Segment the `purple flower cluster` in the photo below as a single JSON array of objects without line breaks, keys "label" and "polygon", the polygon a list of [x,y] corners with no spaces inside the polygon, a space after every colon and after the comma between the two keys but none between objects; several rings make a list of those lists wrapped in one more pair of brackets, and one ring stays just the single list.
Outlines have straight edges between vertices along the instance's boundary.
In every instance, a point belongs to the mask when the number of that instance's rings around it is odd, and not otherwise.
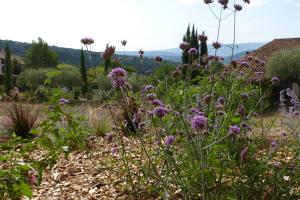
[{"label": "purple flower cluster", "polygon": [[144,57],[144,52],[141,48],[138,53],[141,59]]},{"label": "purple flower cluster", "polygon": [[143,90],[145,92],[147,92],[155,88],[154,87],[153,85],[146,85]]},{"label": "purple flower cluster", "polygon": [[190,46],[191,45],[187,42],[184,42],[180,44],[180,49],[184,50],[188,50]]},{"label": "purple flower cluster", "polygon": [[205,5],[206,4],[210,4],[213,3],[213,0],[204,0]]},{"label": "purple flower cluster", "polygon": [[218,0],[218,1],[224,8],[225,9],[226,9],[229,2],[229,0]]},{"label": "purple flower cluster", "polygon": [[61,104],[59,105],[69,104],[71,102],[69,100],[62,98],[61,98],[59,102]]},{"label": "purple flower cluster", "polygon": [[273,77],[271,80],[272,84],[274,85],[278,85],[280,83],[280,79],[277,77]]},{"label": "purple flower cluster", "polygon": [[163,105],[161,105],[161,106],[154,108],[153,113],[154,111],[155,116],[159,117],[157,118],[161,118],[163,117],[170,112],[170,109],[166,107]]},{"label": "purple flower cluster", "polygon": [[82,44],[86,45],[90,45],[94,43],[94,40],[91,38],[82,38],[81,41]]},{"label": "purple flower cluster", "polygon": [[202,34],[198,36],[198,40],[201,42],[205,42],[209,39],[208,38],[203,31]]},{"label": "purple flower cluster", "polygon": [[234,136],[236,136],[240,134],[240,127],[239,127],[235,125],[231,126],[230,125],[229,131],[229,135]]},{"label": "purple flower cluster", "polygon": [[277,146],[277,144],[275,140],[272,140],[270,144],[272,148],[276,148]]},{"label": "purple flower cluster", "polygon": [[155,62],[159,63],[163,62],[163,61],[162,57],[158,56],[156,56],[154,60],[155,60]]},{"label": "purple flower cluster", "polygon": [[168,135],[165,139],[164,144],[166,147],[170,147],[175,141],[176,140],[175,136],[171,135],[169,137]]},{"label": "purple flower cluster", "polygon": [[150,101],[150,104],[156,106],[162,106],[163,104],[161,100],[157,99],[154,99]]},{"label": "purple flower cluster", "polygon": [[195,48],[190,48],[188,52],[190,55],[194,55],[198,53],[198,50]]},{"label": "purple flower cluster", "polygon": [[146,97],[147,100],[150,101],[151,104],[151,100],[152,101],[156,99],[156,95],[152,93],[151,94],[147,94]]},{"label": "purple flower cluster", "polygon": [[107,78],[113,81],[112,82],[112,83],[114,87],[123,87],[125,85],[125,81],[124,79],[126,75],[126,71],[123,68],[119,67],[114,69],[108,74]]},{"label": "purple flower cluster", "polygon": [[221,46],[221,43],[217,42],[213,42],[212,45],[215,49],[217,49],[221,48],[222,44]]},{"label": "purple flower cluster", "polygon": [[237,4],[235,4],[234,7],[236,11],[241,11],[243,7],[241,5]]},{"label": "purple flower cluster", "polygon": [[127,42],[128,41],[124,40],[120,42],[122,43],[121,44],[124,46],[126,46]]},{"label": "purple flower cluster", "polygon": [[191,118],[191,123],[192,129],[197,130],[201,130],[205,129],[208,123],[208,119],[203,115],[197,115]]}]

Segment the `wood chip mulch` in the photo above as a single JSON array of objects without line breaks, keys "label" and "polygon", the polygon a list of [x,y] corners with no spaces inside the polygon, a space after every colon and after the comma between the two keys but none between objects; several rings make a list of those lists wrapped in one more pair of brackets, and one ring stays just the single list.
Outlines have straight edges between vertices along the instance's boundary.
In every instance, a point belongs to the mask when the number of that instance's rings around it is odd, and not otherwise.
[{"label": "wood chip mulch", "polygon": [[[123,165],[119,152],[113,154],[111,150],[114,144],[108,144],[104,138],[98,137],[91,137],[88,143],[89,149],[85,152],[73,152],[66,159],[63,155],[55,166],[51,170],[47,170],[44,174],[42,183],[38,186],[34,186],[33,191],[33,196],[32,200],[102,200],[116,199],[120,200],[135,199],[156,199],[152,197],[139,197],[141,198],[134,197],[128,192],[126,182],[126,174],[122,167]],[[134,149],[133,147],[137,145],[136,142],[126,139],[126,148],[130,149]]]}]

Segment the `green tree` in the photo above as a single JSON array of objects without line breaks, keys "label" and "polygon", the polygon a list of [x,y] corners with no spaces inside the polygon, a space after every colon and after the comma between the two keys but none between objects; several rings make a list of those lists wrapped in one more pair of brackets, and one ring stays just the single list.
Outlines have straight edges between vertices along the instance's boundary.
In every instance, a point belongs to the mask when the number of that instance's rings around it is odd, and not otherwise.
[{"label": "green tree", "polygon": [[[189,61],[189,63],[191,63],[195,61],[195,59],[199,58],[199,47],[198,36],[198,32],[199,31],[195,30],[195,28],[193,24],[190,40],[190,47],[193,48],[197,49],[198,51],[196,55],[192,55],[193,57],[190,56]],[[197,69],[193,69],[191,72],[191,79],[193,79],[197,77],[199,75],[200,71]]]},{"label": "green tree", "polygon": [[85,57],[83,49],[81,49],[81,67],[80,69],[82,80],[84,84],[83,83],[82,93],[85,94],[86,94],[88,88],[87,75],[87,71],[85,61]]},{"label": "green tree", "polygon": [[204,30],[202,33],[203,34],[199,36],[200,44],[200,64],[203,65],[208,64],[203,61],[203,59],[204,57],[208,55],[207,37],[205,34]]},{"label": "green tree", "polygon": [[[188,50],[186,49],[187,50],[183,50],[181,59],[183,64],[187,64],[189,63],[189,59]],[[190,29],[190,25],[189,23],[187,30],[187,31],[183,38],[183,42],[191,43],[190,42],[191,34]]]},{"label": "green tree", "polygon": [[58,63],[58,58],[57,53],[51,50],[46,42],[40,38],[38,38],[38,41],[33,41],[31,47],[28,49],[26,57],[26,63],[29,67],[34,68],[44,68],[55,67]]},{"label": "green tree", "polygon": [[8,45],[5,50],[5,68],[4,66],[5,72],[5,89],[7,94],[9,94],[11,89],[12,89],[13,84],[12,83],[12,71],[11,56],[10,49]]}]

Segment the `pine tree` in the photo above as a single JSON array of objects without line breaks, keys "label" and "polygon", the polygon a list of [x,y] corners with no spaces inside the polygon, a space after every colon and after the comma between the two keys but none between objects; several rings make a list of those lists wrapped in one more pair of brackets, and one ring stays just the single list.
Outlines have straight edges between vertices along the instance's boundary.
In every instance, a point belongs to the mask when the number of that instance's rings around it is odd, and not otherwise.
[{"label": "pine tree", "polygon": [[7,46],[5,50],[5,67],[4,65],[5,73],[5,88],[6,92],[9,96],[10,93],[11,88],[12,90],[12,72],[11,59],[11,55],[9,46]]},{"label": "pine tree", "polygon": [[87,71],[85,61],[85,57],[83,49],[81,49],[81,66],[80,70],[82,78],[84,85],[82,89],[82,93],[85,94],[87,93],[88,86],[87,77]]}]

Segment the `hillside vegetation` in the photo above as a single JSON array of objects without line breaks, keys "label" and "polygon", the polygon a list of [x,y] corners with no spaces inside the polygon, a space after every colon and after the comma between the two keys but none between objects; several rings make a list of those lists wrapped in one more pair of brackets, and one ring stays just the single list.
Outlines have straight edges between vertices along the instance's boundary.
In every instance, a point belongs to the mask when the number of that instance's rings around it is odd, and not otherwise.
[{"label": "hillside vegetation", "polygon": [[[134,68],[135,69],[137,73],[142,74],[153,72],[158,66],[156,62],[151,58],[145,57],[141,63],[140,59],[137,54],[136,56],[129,56],[115,55],[117,56],[114,56],[119,58],[122,65],[126,66],[130,66]],[[50,49],[54,51],[58,54],[59,63],[63,63],[67,64],[76,65],[76,66],[80,65],[80,49],[65,48],[61,47],[54,46],[50,46]],[[31,44],[27,43],[19,42],[8,40],[0,40],[0,49],[4,49],[8,44],[10,46],[12,54],[13,54],[20,57],[25,57],[26,55],[27,50],[30,48]],[[94,66],[100,63],[100,64],[104,62],[100,55],[100,52],[91,52],[92,62],[93,63],[88,63],[89,60],[87,60],[87,65],[90,66]]]}]

